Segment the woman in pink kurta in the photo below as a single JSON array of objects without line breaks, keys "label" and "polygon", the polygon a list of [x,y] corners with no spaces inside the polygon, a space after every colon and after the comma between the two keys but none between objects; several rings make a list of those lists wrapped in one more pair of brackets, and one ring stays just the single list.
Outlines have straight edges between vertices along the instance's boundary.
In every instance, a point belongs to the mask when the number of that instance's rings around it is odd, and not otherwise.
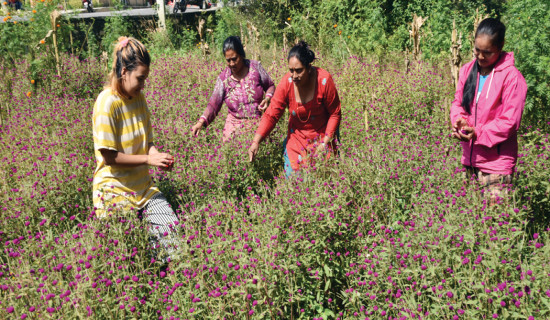
[{"label": "woman in pink kurta", "polygon": [[340,100],[333,80],[330,74],[323,69],[311,66],[311,64],[315,58],[314,54],[308,47],[306,43],[302,41],[291,49],[288,58],[289,72],[283,77],[276,90],[269,107],[263,116],[249,151],[251,162],[257,154],[259,144],[273,129],[288,107],[290,113],[287,136],[284,146],[285,160],[285,171],[287,175],[301,168],[312,164],[312,160],[317,156],[329,156],[331,151],[335,150],[336,146],[334,139],[337,133],[341,119],[341,109]]},{"label": "woman in pink kurta", "polygon": [[242,45],[238,37],[232,36],[226,39],[223,46],[223,52],[228,66],[219,76],[214,87],[214,91],[204,112],[192,129],[192,134],[197,135],[201,128],[209,125],[217,116],[224,102],[228,107],[228,114],[223,131],[223,141],[227,142],[234,133],[247,128],[255,126],[261,117],[261,112],[266,109],[275,89],[273,82],[259,61],[245,59],[245,53]]}]

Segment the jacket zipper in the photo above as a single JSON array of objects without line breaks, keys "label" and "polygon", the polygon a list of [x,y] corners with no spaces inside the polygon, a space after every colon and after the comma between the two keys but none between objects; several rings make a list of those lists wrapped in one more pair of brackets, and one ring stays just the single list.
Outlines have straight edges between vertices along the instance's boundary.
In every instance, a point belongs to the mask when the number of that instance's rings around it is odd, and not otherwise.
[{"label": "jacket zipper", "polygon": [[[472,168],[474,167],[472,161],[473,150],[474,146],[474,142],[475,136],[471,139],[470,156],[470,165]],[[477,107],[478,103],[476,100],[475,109],[475,113],[474,118],[475,120],[474,125],[474,129],[477,125]]]}]

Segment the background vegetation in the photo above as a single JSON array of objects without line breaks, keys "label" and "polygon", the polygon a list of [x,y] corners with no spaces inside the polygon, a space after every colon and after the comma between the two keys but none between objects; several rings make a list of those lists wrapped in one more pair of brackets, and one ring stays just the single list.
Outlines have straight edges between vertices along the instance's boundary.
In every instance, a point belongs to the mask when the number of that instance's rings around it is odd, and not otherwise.
[{"label": "background vegetation", "polygon": [[422,60],[447,62],[450,54],[452,25],[454,20],[458,31],[462,36],[462,62],[469,62],[472,57],[473,29],[475,18],[488,16],[500,18],[507,27],[507,40],[504,50],[515,52],[516,65],[526,78],[529,86],[526,118],[535,121],[548,119],[550,115],[548,106],[550,86],[550,4],[544,1],[523,1],[441,0],[437,1],[415,0],[410,1],[390,0],[352,0],[332,1],[306,0],[300,1],[280,0],[252,1],[251,5],[217,15],[224,21],[230,21],[238,23],[220,23],[218,32],[224,34],[215,38],[221,40],[227,34],[239,34],[239,21],[241,26],[251,23],[263,31],[260,38],[265,47],[270,47],[275,42],[280,44],[285,37],[290,44],[296,39],[305,39],[319,50],[334,58],[352,55],[365,56],[373,55],[382,59],[388,55],[407,51],[412,53],[412,44],[409,34],[413,13],[427,19],[421,30],[421,44]]}]

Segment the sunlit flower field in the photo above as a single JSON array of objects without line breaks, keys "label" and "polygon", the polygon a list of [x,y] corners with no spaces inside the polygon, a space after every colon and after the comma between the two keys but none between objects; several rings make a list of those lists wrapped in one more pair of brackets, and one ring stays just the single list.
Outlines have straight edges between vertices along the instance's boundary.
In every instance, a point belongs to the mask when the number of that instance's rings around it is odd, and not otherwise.
[{"label": "sunlit flower field", "polygon": [[[549,123],[522,126],[517,173],[508,197],[492,206],[475,181],[464,180],[458,143],[451,139],[447,113],[454,94],[448,69],[413,62],[407,75],[401,65],[353,57],[339,64],[322,57],[315,63],[333,74],[342,102],[340,155],[286,180],[282,171],[282,143],[286,133],[286,117],[263,145],[255,162],[250,164],[246,153],[254,132],[245,133],[222,145],[222,130],[227,112],[223,110],[213,124],[196,137],[190,135],[191,128],[204,109],[218,73],[225,67],[221,59],[191,55],[183,57],[155,57],[144,93],[152,113],[156,146],[177,158],[172,172],[150,171],[180,217],[178,231],[181,245],[171,270],[165,273],[149,252],[147,227],[134,212],[116,213],[108,219],[95,219],[91,198],[94,162],[91,119],[93,102],[105,83],[106,62],[65,57],[61,77],[45,73],[38,79],[27,78],[28,60],[0,71],[12,86],[1,90],[0,162],[0,319],[506,319],[550,319],[550,257],[548,219],[550,180]],[[261,59],[276,84],[287,70],[283,51],[278,59]]]}]

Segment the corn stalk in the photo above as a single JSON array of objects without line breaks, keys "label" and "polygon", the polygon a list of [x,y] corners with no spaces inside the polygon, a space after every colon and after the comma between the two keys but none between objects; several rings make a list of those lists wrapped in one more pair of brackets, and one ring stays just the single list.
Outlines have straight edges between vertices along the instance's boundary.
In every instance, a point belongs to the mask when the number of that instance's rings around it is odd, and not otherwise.
[{"label": "corn stalk", "polygon": [[423,18],[415,14],[413,14],[413,20],[411,23],[411,28],[409,31],[410,39],[412,40],[413,44],[413,56],[416,62],[420,59],[421,52],[420,49],[420,42],[421,34],[420,29],[421,27],[425,22],[428,18],[429,17]]},{"label": "corn stalk", "polygon": [[460,67],[462,59],[461,60],[460,52],[462,40],[462,33],[457,35],[456,23],[453,19],[453,28],[451,38],[452,42],[450,50],[451,50],[451,59],[450,64],[451,70],[451,74],[455,88],[458,86],[458,80]]}]

